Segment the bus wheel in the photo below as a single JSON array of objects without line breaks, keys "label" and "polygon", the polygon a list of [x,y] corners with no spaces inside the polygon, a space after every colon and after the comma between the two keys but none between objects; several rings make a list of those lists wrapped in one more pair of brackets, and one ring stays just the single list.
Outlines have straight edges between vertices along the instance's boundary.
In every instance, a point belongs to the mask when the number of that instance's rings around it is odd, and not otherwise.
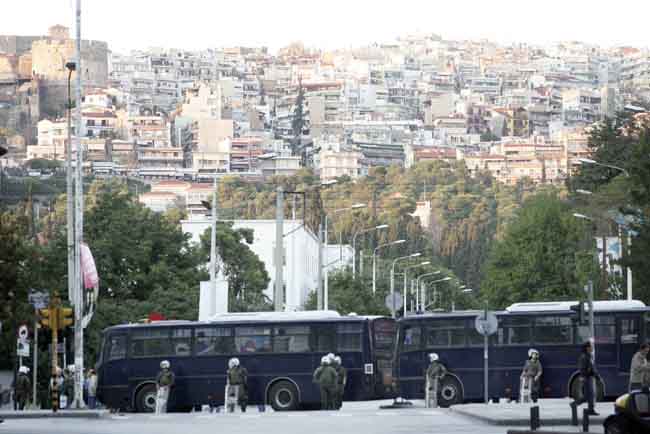
[{"label": "bus wheel", "polygon": [[438,404],[442,407],[448,407],[452,405],[459,404],[463,402],[463,397],[462,388],[459,381],[455,377],[447,376],[441,380],[439,401]]},{"label": "bus wheel", "polygon": [[[579,376],[575,376],[571,383],[570,388],[570,397],[575,400],[582,398],[583,394],[582,387],[582,382]],[[600,377],[596,377],[596,401],[604,401],[604,385]]]},{"label": "bus wheel", "polygon": [[275,411],[287,411],[296,410],[299,404],[298,397],[298,392],[295,386],[291,382],[285,381],[280,381],[272,386],[269,393],[269,400],[270,404]]},{"label": "bus wheel", "polygon": [[151,413],[155,411],[156,405],[156,399],[157,395],[156,386],[152,384],[147,384],[140,389],[136,396],[136,408],[137,412],[142,413]]}]

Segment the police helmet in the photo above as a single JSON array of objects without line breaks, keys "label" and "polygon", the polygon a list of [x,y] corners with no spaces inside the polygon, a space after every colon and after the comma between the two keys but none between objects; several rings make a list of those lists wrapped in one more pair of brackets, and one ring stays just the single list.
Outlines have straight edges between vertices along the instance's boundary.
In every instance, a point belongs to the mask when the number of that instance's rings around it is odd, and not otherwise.
[{"label": "police helmet", "polygon": [[163,369],[169,369],[170,367],[170,362],[168,360],[164,360],[160,363],[160,367]]},{"label": "police helmet", "polygon": [[322,365],[326,365],[330,363],[330,360],[328,356],[323,356],[321,359],[321,363]]},{"label": "police helmet", "polygon": [[341,357],[339,356],[335,356],[334,358],[334,362],[339,365],[343,364],[342,363]]},{"label": "police helmet", "polygon": [[20,366],[19,371],[19,373],[26,374],[29,372],[28,368],[25,366]]},{"label": "police helmet", "polygon": [[228,365],[230,369],[235,368],[233,367],[239,366],[240,363],[238,358],[231,358],[229,361]]},{"label": "police helmet", "polygon": [[432,353],[428,355],[431,362],[438,361],[439,359],[439,355],[438,357],[437,353]]},{"label": "police helmet", "polygon": [[539,356],[539,351],[533,348],[530,348],[528,352],[528,357],[531,358],[536,355],[537,356]]}]

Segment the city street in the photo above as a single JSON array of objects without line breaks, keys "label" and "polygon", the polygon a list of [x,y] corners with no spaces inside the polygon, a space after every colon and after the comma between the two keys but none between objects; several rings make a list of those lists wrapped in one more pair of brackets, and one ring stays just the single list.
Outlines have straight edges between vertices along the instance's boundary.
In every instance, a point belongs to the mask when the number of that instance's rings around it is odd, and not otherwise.
[{"label": "city street", "polygon": [[[204,413],[156,415],[131,414],[107,416],[99,420],[59,419],[8,420],[0,426],[0,432],[9,432],[13,434],[48,434],[55,433],[78,434],[119,434],[214,433],[217,428],[219,432],[234,433],[260,433],[279,434],[304,433],[308,430],[309,434],[355,434],[410,433],[505,434],[509,428],[501,426],[493,426],[454,414],[448,409],[427,410],[416,404],[415,408],[400,410],[380,410],[379,405],[385,403],[380,401],[347,403],[340,412],[328,412],[312,411],[285,413],[260,413],[255,409],[245,414],[214,414]],[[554,429],[572,432],[580,432],[576,427],[554,427]],[[596,427],[591,432],[602,433],[602,427]]]}]

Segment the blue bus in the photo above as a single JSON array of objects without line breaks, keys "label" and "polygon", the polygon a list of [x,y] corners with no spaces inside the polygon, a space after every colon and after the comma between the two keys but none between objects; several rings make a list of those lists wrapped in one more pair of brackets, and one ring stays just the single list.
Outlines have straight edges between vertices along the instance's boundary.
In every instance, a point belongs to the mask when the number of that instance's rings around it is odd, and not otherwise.
[{"label": "blue bus", "polygon": [[161,360],[169,360],[176,377],[176,384],[170,396],[169,410],[188,411],[195,407],[213,402],[223,405],[228,359],[236,356],[249,373],[249,401],[253,404],[269,403],[275,410],[295,410],[306,404],[320,403],[319,389],[311,378],[323,356],[330,352],[340,355],[348,373],[348,380],[344,398],[348,400],[364,400],[391,396],[395,386],[393,378],[396,324],[393,319],[384,317],[342,316],[335,312],[320,312],[268,313],[249,313],[221,315],[208,322],[176,321],[163,321],[145,324],[120,325],[108,328],[103,332],[101,355],[98,365],[98,399],[109,408],[148,412],[155,409],[155,380]]},{"label": "blue bus", "polygon": [[[577,313],[570,308],[578,302],[517,303],[497,313],[498,331],[489,338],[489,363],[488,376],[489,398],[517,399],[519,392],[519,378],[530,347],[539,350],[543,371],[540,390],[543,398],[577,397],[582,393],[576,366],[582,344],[589,339],[589,328],[579,324]],[[428,364],[428,353],[436,352],[450,372],[441,382],[439,403],[446,406],[459,403],[484,399],[484,377],[483,362],[484,338],[475,331],[475,319],[480,311],[460,311],[447,313],[428,313],[408,316],[399,321],[396,367],[401,395],[408,398],[422,398],[424,394],[424,372]],[[595,359],[598,372],[597,391],[599,399],[614,398],[627,391],[631,358],[642,342],[650,341],[650,310],[640,301],[595,301],[594,305]]]}]

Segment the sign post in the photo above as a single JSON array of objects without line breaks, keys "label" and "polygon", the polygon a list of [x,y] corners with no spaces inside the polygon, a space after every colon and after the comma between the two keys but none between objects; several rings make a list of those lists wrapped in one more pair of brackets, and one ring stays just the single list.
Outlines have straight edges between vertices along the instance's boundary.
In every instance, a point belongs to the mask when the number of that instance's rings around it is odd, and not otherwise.
[{"label": "sign post", "polygon": [[483,313],[478,315],[475,319],[475,327],[478,333],[484,336],[484,399],[486,404],[488,403],[489,399],[488,376],[489,360],[489,336],[495,333],[498,328],[498,321],[493,312],[488,312],[487,305]]}]

